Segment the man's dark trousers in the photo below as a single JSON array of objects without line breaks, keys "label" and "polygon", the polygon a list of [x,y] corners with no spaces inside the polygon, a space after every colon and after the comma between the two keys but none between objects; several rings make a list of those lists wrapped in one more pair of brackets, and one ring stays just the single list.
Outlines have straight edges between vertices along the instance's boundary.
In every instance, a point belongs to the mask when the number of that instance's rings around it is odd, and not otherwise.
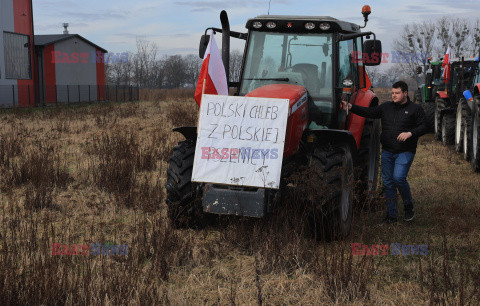
[{"label": "man's dark trousers", "polygon": [[395,154],[385,150],[382,150],[382,178],[385,189],[386,202],[387,206],[387,211],[390,217],[397,217],[397,202],[396,198],[397,188],[403,201],[404,207],[408,209],[413,207],[413,201],[409,185],[406,179],[411,165],[414,159],[415,154],[411,152],[404,152]]}]

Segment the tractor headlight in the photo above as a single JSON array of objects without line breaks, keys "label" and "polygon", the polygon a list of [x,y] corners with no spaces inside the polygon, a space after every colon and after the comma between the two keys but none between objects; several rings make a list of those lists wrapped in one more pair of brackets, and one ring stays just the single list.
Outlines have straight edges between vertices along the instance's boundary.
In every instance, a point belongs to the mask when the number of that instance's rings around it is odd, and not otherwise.
[{"label": "tractor headlight", "polygon": [[331,26],[330,25],[329,23],[321,23],[319,26],[320,29],[324,31],[329,30]]},{"label": "tractor headlight", "polygon": [[315,24],[310,22],[305,24],[305,28],[308,30],[313,30],[315,28]]},{"label": "tractor headlight", "polygon": [[274,22],[267,22],[266,25],[266,27],[270,29],[274,29],[276,27],[276,23]]},{"label": "tractor headlight", "polygon": [[253,23],[253,27],[257,29],[261,28],[262,27],[262,23],[258,21],[256,21]]}]

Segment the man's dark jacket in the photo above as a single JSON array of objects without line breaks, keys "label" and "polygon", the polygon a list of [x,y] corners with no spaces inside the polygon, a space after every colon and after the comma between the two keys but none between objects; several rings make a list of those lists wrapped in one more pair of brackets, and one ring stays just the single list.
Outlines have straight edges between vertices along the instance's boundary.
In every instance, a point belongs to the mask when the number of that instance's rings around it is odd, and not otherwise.
[{"label": "man's dark jacket", "polygon": [[[416,153],[418,138],[426,133],[428,129],[425,112],[419,105],[411,102],[409,98],[407,102],[402,104],[391,102],[387,102],[375,107],[363,107],[356,105],[352,105],[351,112],[360,116],[370,118],[381,118],[382,127],[381,142],[383,149],[395,154],[405,152],[409,152]],[[413,136],[402,142],[396,139],[403,132],[411,132]]]}]

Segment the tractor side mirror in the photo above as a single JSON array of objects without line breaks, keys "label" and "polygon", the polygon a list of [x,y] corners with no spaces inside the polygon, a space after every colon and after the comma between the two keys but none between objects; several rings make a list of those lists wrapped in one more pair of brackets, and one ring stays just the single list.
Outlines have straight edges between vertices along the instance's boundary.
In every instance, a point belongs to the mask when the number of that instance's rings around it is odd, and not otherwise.
[{"label": "tractor side mirror", "polygon": [[416,74],[421,74],[422,72],[422,67],[420,66],[419,65],[416,69]]},{"label": "tractor side mirror", "polygon": [[199,49],[199,56],[202,60],[204,56],[204,55],[210,39],[210,35],[202,35],[200,40]]},{"label": "tractor side mirror", "polygon": [[366,40],[364,43],[363,48],[364,52],[368,55],[368,62],[366,59],[364,62],[365,66],[375,66],[380,65],[382,57],[382,48],[381,41],[379,40]]}]

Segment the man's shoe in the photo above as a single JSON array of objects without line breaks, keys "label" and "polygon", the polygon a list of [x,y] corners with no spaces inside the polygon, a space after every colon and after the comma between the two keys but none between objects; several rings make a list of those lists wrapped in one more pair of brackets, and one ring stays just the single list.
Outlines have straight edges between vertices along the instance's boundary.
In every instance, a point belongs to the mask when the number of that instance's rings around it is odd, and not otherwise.
[{"label": "man's shoe", "polygon": [[404,220],[408,222],[408,221],[412,221],[414,218],[414,209],[412,208],[410,209],[406,209],[405,211],[405,215]]},{"label": "man's shoe", "polygon": [[383,221],[381,222],[385,224],[390,224],[398,222],[397,221],[397,217],[391,217],[391,216],[387,214]]}]

